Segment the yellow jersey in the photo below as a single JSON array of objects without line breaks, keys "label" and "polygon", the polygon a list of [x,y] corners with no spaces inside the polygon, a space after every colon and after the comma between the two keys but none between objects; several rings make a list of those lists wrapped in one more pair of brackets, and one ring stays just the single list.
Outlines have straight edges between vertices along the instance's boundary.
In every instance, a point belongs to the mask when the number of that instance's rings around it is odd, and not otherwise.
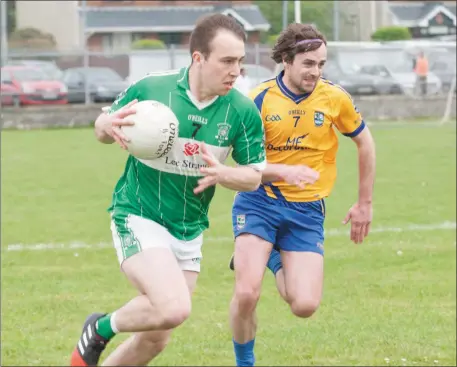
[{"label": "yellow jersey", "polygon": [[306,165],[320,172],[320,179],[311,185],[307,185],[302,189],[284,182],[266,183],[261,186],[260,191],[264,190],[269,197],[294,202],[304,202],[313,201],[326,197],[330,194],[335,182],[337,173],[336,162],[336,157],[338,146],[338,138],[334,128],[347,137],[355,137],[365,128],[365,124],[350,95],[338,85],[322,78],[318,82],[312,93],[301,95],[296,95],[285,86],[282,79],[283,71],[276,78],[263,82],[250,92],[249,96],[255,103],[262,117],[265,133],[265,145],[268,164]]}]

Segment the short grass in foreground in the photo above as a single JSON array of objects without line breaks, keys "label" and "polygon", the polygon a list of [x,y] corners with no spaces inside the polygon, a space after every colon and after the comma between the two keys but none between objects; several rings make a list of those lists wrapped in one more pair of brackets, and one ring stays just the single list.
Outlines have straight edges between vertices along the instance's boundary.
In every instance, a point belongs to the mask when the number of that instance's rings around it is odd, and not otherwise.
[{"label": "short grass in foreground", "polygon": [[[267,272],[258,312],[259,324],[256,351],[258,365],[456,365],[456,242],[454,226],[456,218],[456,126],[406,126],[398,124],[387,127],[372,127],[377,144],[378,164],[374,209],[373,232],[362,246],[352,245],[340,222],[356,198],[357,178],[356,148],[348,139],[341,138],[338,181],[333,194],[327,201],[327,227],[329,235],[326,241],[325,293],[321,307],[316,315],[307,321],[294,318],[276,292],[271,273]],[[79,130],[11,131],[2,133],[2,246],[2,315],[1,356],[3,365],[65,365],[79,335],[82,322],[91,311],[113,311],[135,294],[119,271],[114,251],[109,248],[8,251],[8,245],[17,244],[58,243],[69,244],[75,242],[94,244],[111,242],[107,209],[114,184],[123,169],[125,153],[115,146],[104,146],[96,142],[91,130]],[[234,276],[226,267],[232,251],[230,215],[233,192],[219,188],[211,210],[212,225],[207,234],[202,271],[194,298],[193,315],[183,326],[174,332],[171,343],[152,365],[234,365],[232,346],[227,317]],[[418,225],[417,230],[396,232],[395,228],[410,228],[411,223]],[[118,336],[109,347],[111,351],[126,336]]]}]

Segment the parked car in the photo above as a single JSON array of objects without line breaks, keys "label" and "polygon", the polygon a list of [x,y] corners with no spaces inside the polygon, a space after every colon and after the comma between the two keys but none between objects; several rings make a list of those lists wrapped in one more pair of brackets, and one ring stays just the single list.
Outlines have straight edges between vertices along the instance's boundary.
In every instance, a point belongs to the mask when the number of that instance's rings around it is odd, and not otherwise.
[{"label": "parked car", "polygon": [[430,68],[430,72],[437,76],[440,80],[442,85],[442,93],[449,93],[452,83],[453,79],[456,78],[456,56],[454,52],[454,55],[450,55],[450,57],[444,57],[440,58],[436,57],[431,58],[429,63]]},{"label": "parked car", "polygon": [[[398,85],[392,78],[380,77],[375,77],[362,72],[362,68],[358,67],[349,68],[345,70],[338,64],[338,60],[334,58],[330,58],[324,67],[322,77],[332,82],[339,85],[352,95],[367,95],[390,94],[402,93]],[[280,73],[283,69],[282,64],[278,64],[275,70],[275,74]]]},{"label": "parked car", "polygon": [[[398,68],[393,71],[389,67],[382,65],[374,65],[372,66],[367,66],[363,67],[364,72],[368,73],[374,77],[384,76],[387,75],[392,78],[401,89],[404,94],[410,95],[419,94],[418,88],[417,77],[415,73],[407,68]],[[442,88],[442,84],[439,78],[433,73],[429,72],[427,79],[427,94],[439,94]]]},{"label": "parked car", "polygon": [[361,74],[365,74],[374,77],[379,77],[384,78],[389,80],[390,87],[387,94],[404,94],[402,86],[394,80],[388,69],[382,65],[368,65],[366,66],[362,66],[359,70]]},{"label": "parked car", "polygon": [[24,66],[33,67],[41,70],[48,74],[51,79],[56,80],[61,80],[63,75],[62,71],[57,65],[54,61],[38,60],[28,60],[23,59],[19,60],[10,60],[6,66]]},{"label": "parked car", "polygon": [[32,67],[22,66],[6,66],[1,69],[1,103],[5,105],[13,105],[17,106],[24,105],[53,104],[66,104],[68,91],[64,83],[58,80],[54,80],[41,70]]},{"label": "parked car", "polygon": [[127,81],[123,80],[121,76],[112,69],[105,67],[90,67],[88,68],[70,68],[65,70],[63,76],[63,80],[68,89],[68,97],[69,103],[83,103],[85,100],[85,91],[86,79],[88,84],[89,97],[91,102],[111,102],[115,100],[118,95],[126,89],[129,85]]},{"label": "parked car", "polygon": [[[385,47],[362,50],[337,50],[333,52],[335,58],[343,70],[353,69],[355,65],[360,67],[373,66],[379,66],[378,71],[381,71],[381,74],[375,74],[371,77],[380,77],[387,72],[390,78],[392,78],[396,84],[402,88],[404,94],[410,95],[419,94],[417,81],[417,77],[414,71],[414,57],[418,55],[412,50],[404,50],[399,47],[395,48],[386,46]],[[430,70],[427,80],[427,94],[436,94],[441,93],[442,88],[442,84],[439,78]]]},{"label": "parked car", "polygon": [[369,75],[361,72],[361,67],[347,68],[342,68],[336,60],[329,60],[327,64],[324,66],[323,73],[323,77],[336,84],[338,84],[342,87],[349,93],[353,95],[373,95],[398,93],[398,84],[390,77],[385,76]]}]

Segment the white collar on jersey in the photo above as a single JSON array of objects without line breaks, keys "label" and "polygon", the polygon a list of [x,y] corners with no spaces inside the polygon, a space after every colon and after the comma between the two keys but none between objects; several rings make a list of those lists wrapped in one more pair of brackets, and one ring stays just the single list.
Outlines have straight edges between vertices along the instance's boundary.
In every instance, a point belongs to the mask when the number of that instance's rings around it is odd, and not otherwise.
[{"label": "white collar on jersey", "polygon": [[217,96],[217,95],[210,100],[202,102],[198,101],[198,99],[194,96],[190,90],[186,90],[186,93],[192,103],[200,110],[201,110],[209,106],[215,102],[219,96]]}]

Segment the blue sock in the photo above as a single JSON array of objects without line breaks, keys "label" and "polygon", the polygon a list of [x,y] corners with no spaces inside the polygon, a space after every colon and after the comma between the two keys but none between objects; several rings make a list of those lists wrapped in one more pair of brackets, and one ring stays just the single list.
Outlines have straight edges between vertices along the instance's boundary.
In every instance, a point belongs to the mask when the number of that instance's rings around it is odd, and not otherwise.
[{"label": "blue sock", "polygon": [[254,350],[255,338],[254,339],[244,344],[240,344],[233,340],[235,355],[236,361],[236,365],[239,366],[254,366],[255,360],[254,354]]},{"label": "blue sock", "polygon": [[272,249],[269,259],[267,263],[267,268],[271,270],[272,271],[274,275],[282,268],[281,258],[280,256],[280,252],[275,249]]}]

